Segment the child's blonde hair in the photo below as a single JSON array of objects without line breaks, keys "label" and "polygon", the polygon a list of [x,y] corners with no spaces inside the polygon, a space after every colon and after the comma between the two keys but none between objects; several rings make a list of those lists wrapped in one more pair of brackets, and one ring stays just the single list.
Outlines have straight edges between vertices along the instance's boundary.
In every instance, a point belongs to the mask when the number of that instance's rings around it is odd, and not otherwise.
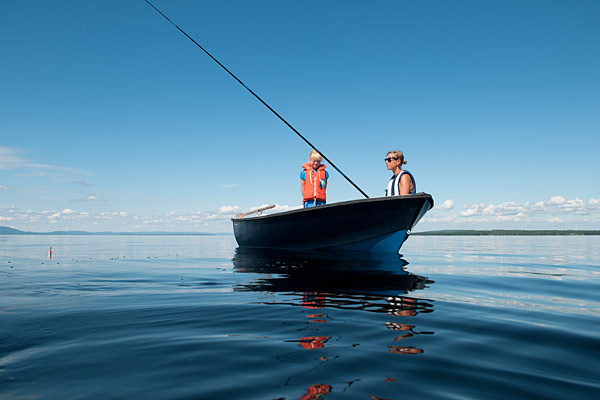
[{"label": "child's blonde hair", "polygon": [[309,154],[309,161],[317,161],[317,160],[321,161],[322,159],[322,155],[317,151],[313,149]]}]

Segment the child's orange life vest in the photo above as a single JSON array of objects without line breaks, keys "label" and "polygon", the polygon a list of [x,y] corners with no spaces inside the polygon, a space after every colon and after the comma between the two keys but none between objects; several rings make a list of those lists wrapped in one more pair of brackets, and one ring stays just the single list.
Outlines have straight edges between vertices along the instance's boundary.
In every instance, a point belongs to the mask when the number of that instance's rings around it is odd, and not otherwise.
[{"label": "child's orange life vest", "polygon": [[305,172],[304,184],[302,187],[303,201],[316,200],[326,201],[326,190],[327,182],[325,170],[325,165],[321,164],[315,172],[313,169],[311,163],[304,163],[302,166]]}]

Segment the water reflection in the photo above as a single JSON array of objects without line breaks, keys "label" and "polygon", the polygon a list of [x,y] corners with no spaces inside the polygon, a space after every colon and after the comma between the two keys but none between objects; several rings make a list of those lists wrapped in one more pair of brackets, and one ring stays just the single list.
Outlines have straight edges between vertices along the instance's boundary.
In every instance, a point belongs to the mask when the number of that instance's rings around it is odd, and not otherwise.
[{"label": "water reflection", "polygon": [[331,393],[332,388],[331,385],[325,384],[313,384],[308,387],[302,397],[300,397],[300,400],[315,400],[319,399],[324,396]]},{"label": "water reflection", "polygon": [[[305,293],[306,307],[312,302],[315,307],[363,308],[367,311],[381,311],[388,312],[392,308],[405,308],[406,304],[401,298],[391,298],[389,304],[376,307],[369,300],[379,301],[383,296],[395,296],[426,288],[427,284],[434,283],[425,277],[407,272],[404,267],[409,263],[394,253],[377,254],[361,253],[303,252],[279,250],[237,248],[233,261],[235,271],[241,273],[255,273],[261,275],[258,279],[240,286],[237,290],[246,290],[272,292],[294,292]],[[310,294],[327,293],[322,298]],[[358,298],[363,299],[358,303],[351,300]]]},{"label": "water reflection", "polygon": [[[253,273],[261,275],[252,281],[240,285],[235,289],[277,293],[296,294],[301,296],[301,301],[294,300],[289,302],[278,300],[279,304],[299,305],[307,309],[320,309],[324,308],[353,309],[371,312],[385,313],[391,316],[405,317],[433,311],[431,302],[409,296],[411,292],[423,289],[434,282],[424,277],[406,271],[405,266],[409,263],[395,254],[382,254],[311,252],[237,248],[233,262],[235,271],[241,273]],[[413,326],[391,321],[385,324],[388,329],[405,331],[404,338],[413,334]],[[326,323],[323,314],[316,313],[307,315],[313,323]]]},{"label": "water reflection", "polygon": [[[266,304],[285,304],[302,308],[307,325],[300,336],[285,341],[295,344],[300,351],[321,351],[331,344],[335,347],[344,334],[333,328],[333,340],[330,320],[328,309],[354,310],[385,315],[384,323],[378,318],[373,319],[377,325],[388,331],[392,331],[395,337],[385,344],[387,353],[401,355],[413,355],[423,353],[424,349],[411,344],[411,339],[418,335],[434,333],[417,329],[414,324],[409,324],[406,318],[433,311],[433,305],[431,301],[410,294],[423,289],[434,282],[424,277],[406,271],[407,262],[396,254],[356,254],[321,252],[303,252],[238,248],[233,259],[235,272],[258,274],[255,278],[237,286],[234,290],[262,292],[276,295],[262,301]],[[332,387],[324,382],[307,387],[302,399],[317,399],[332,393]],[[330,360],[324,352],[317,360],[320,365]],[[295,359],[291,352],[280,359]]]}]

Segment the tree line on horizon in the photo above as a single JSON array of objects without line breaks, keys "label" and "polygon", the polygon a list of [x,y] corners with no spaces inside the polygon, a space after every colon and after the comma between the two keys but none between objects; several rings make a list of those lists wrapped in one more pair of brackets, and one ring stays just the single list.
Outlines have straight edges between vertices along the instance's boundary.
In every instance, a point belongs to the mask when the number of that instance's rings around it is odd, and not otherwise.
[{"label": "tree line on horizon", "polygon": [[571,235],[575,236],[582,235],[600,235],[600,230],[505,230],[495,229],[493,230],[443,230],[419,232],[411,232],[411,235],[419,236],[550,236],[554,235],[567,236]]}]

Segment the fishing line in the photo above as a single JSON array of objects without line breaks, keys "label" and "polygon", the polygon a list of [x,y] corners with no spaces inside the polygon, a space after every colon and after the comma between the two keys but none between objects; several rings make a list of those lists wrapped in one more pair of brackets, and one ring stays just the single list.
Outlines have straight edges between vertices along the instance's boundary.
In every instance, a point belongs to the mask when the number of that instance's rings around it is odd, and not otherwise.
[{"label": "fishing line", "polygon": [[147,0],[144,1],[148,4],[178,30],[190,40],[215,62],[248,91],[267,108],[313,149],[315,150],[338,172],[362,194],[366,198],[370,197],[363,191],[349,178],[329,159],[308,140],[270,106],[266,102],[247,86],[235,75],[212,55],[203,47],[172,21],[162,12]]}]

